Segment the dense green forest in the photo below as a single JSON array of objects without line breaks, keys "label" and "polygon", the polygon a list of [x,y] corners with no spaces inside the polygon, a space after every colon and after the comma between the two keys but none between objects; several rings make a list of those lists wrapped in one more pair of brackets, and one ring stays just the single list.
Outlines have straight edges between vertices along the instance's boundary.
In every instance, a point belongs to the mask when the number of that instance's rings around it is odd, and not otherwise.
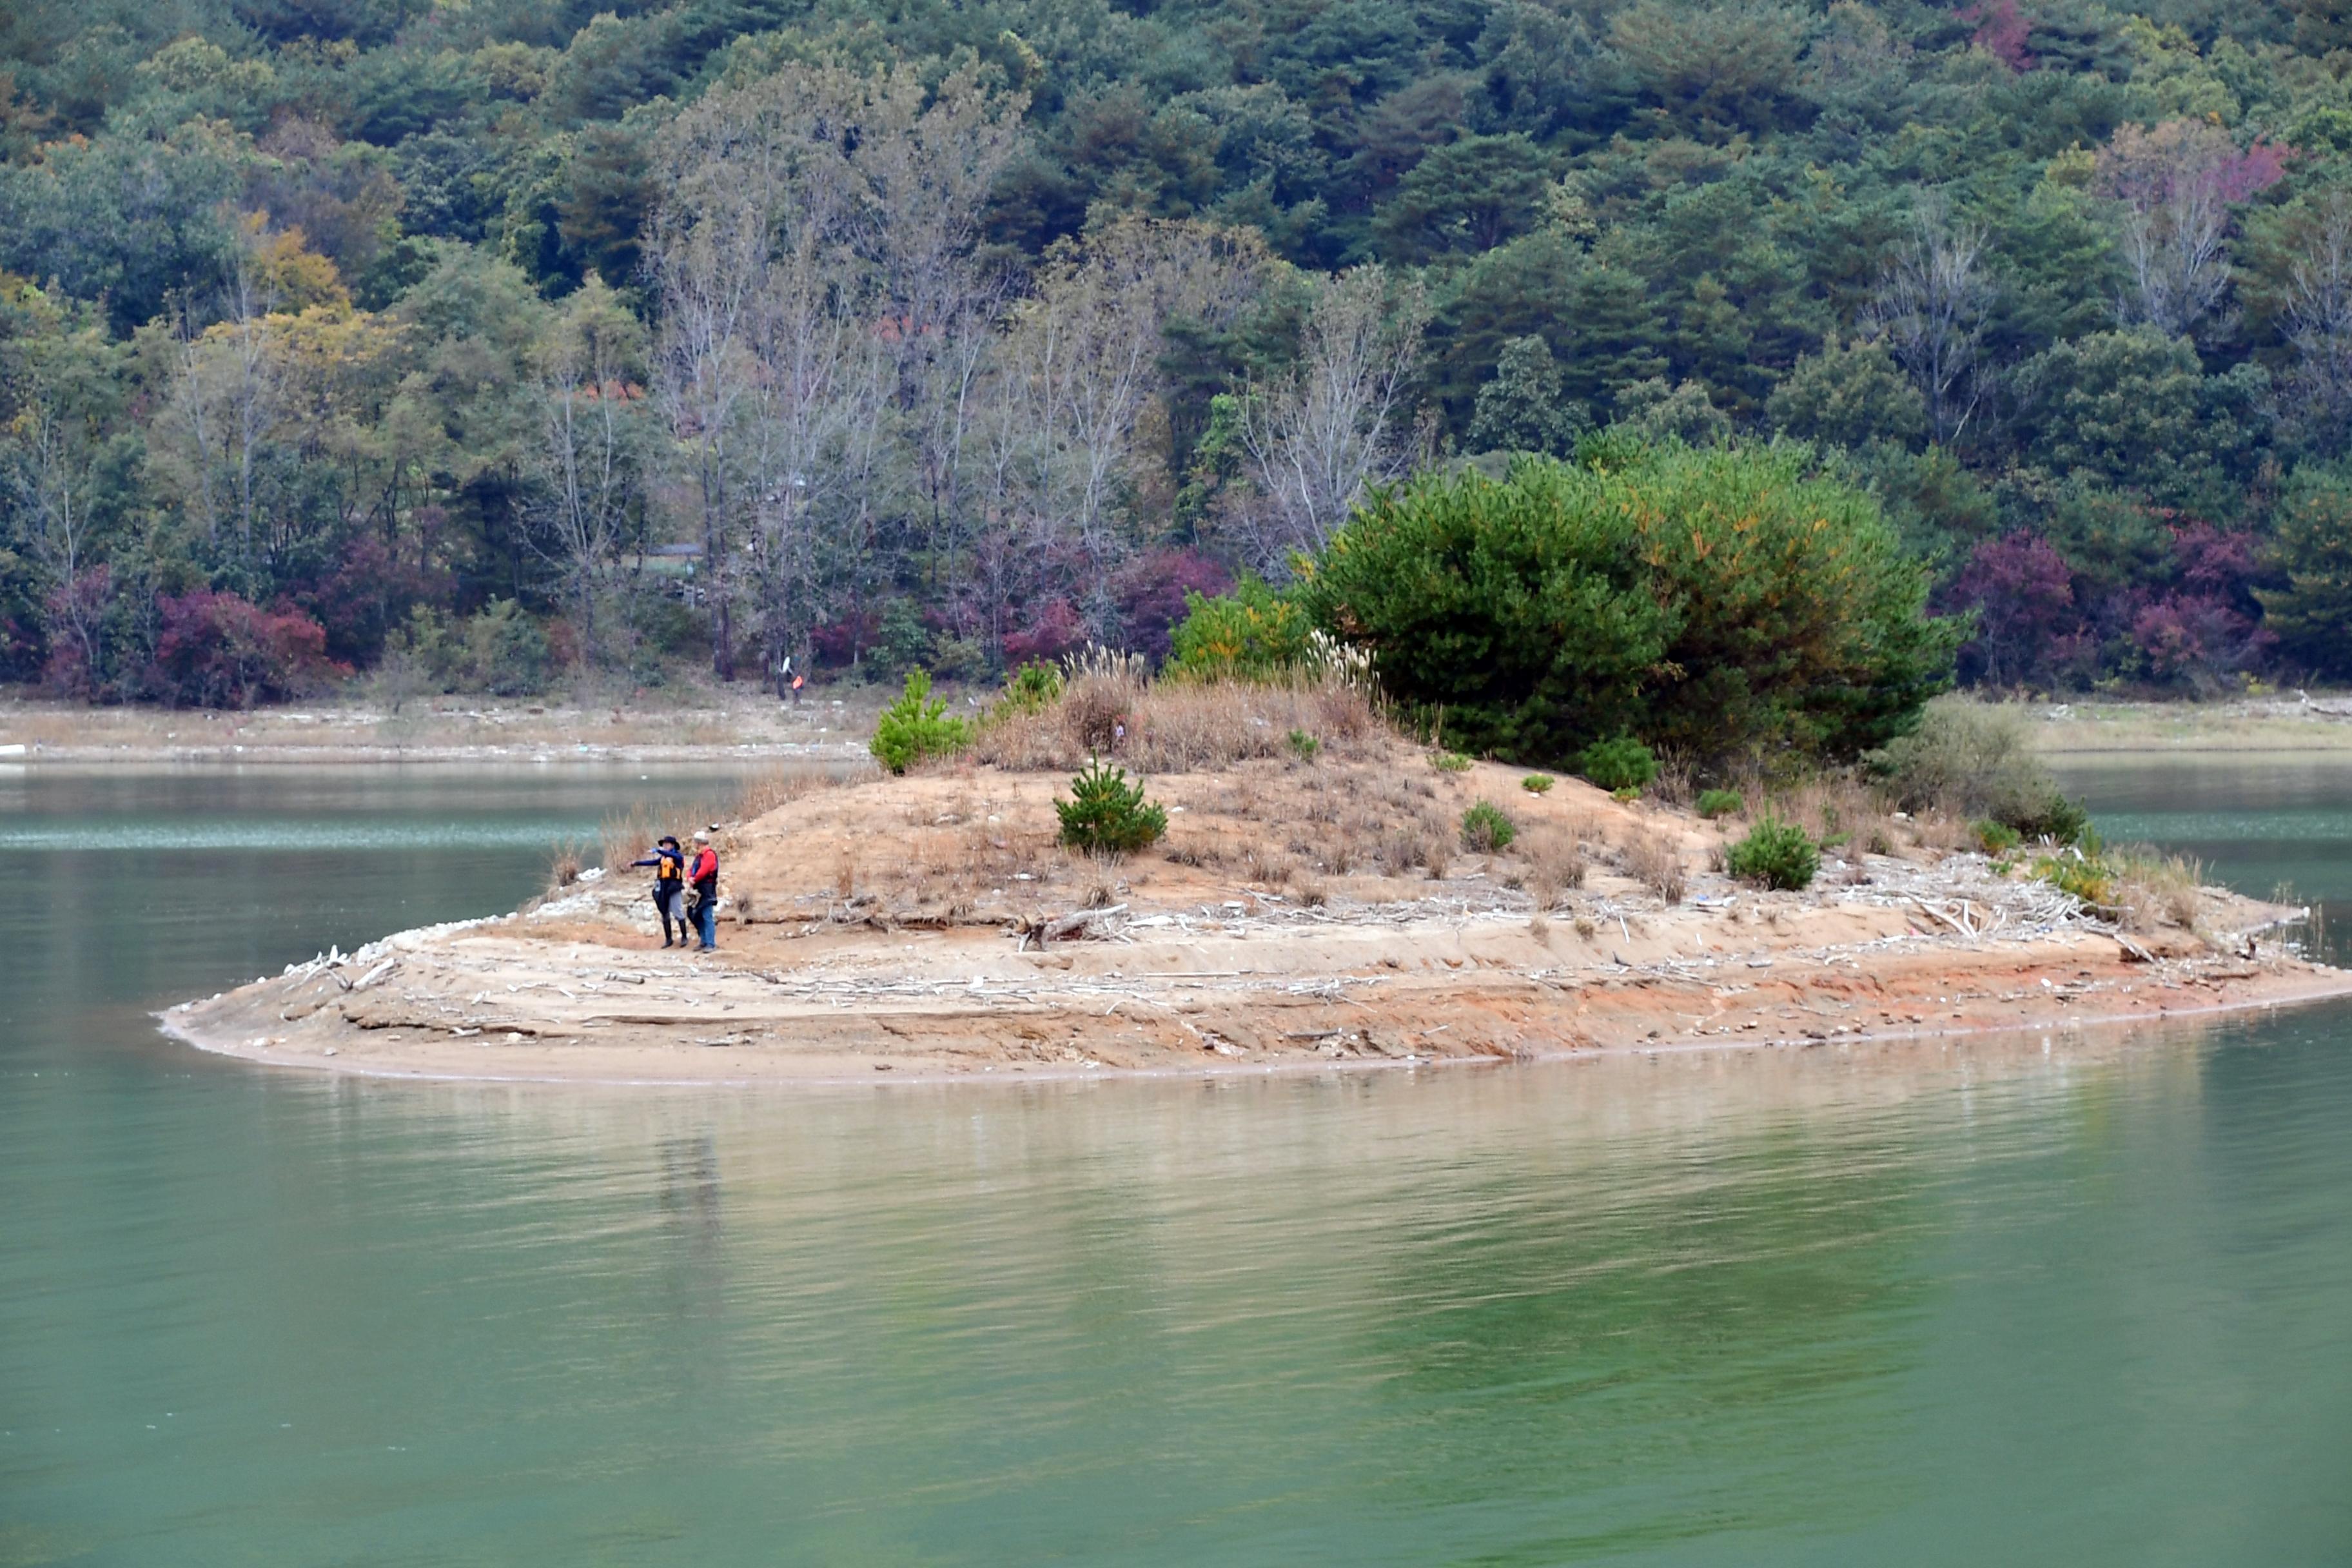
[{"label": "dense green forest", "polygon": [[1160,654],[1190,591],[1285,574],[1372,491],[1419,468],[1606,441],[1810,444],[1789,461],[1867,489],[1934,578],[1933,608],[1976,616],[1961,674],[1998,687],[2223,689],[2254,678],[2352,677],[2352,6],[2336,4],[1688,0],[19,0],[0,14],[0,677],[102,700],[250,702],[366,670],[394,689],[659,679],[691,658],[732,678],[918,663],[972,678],[1094,638]]}]

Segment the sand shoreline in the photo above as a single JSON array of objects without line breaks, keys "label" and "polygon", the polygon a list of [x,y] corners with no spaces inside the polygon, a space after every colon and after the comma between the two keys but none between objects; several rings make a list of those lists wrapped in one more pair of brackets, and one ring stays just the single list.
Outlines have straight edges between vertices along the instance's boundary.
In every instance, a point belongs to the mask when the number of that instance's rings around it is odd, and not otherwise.
[{"label": "sand shoreline", "polygon": [[[2147,942],[2087,926],[2002,938],[1927,931],[1900,906],[1757,901],[1737,930],[1733,907],[1622,911],[1586,935],[1502,910],[1466,915],[1360,908],[1333,921],[1220,934],[1191,930],[1032,949],[1000,931],[728,931],[730,946],[710,959],[665,955],[656,944],[559,918],[544,937],[520,930],[529,917],[410,931],[163,1015],[164,1031],[197,1049],[269,1067],[410,1079],[735,1087],[1260,1076],[1272,1072],[1581,1059],[1613,1055],[1773,1047],[1789,1048],[2125,1026],[2352,996],[2352,973],[2303,960],[2278,936],[2234,935],[2225,949],[2181,933]],[[2284,912],[2231,900],[2247,931]]]},{"label": "sand shoreline", "polygon": [[412,1083],[568,1086],[611,1089],[691,1090],[759,1089],[877,1090],[954,1085],[961,1087],[1293,1078],[1327,1074],[1560,1065],[1626,1058],[1978,1042],[2007,1037],[2064,1035],[2072,1045],[2085,1036],[2221,1020],[2232,1016],[2310,1005],[2352,997],[2352,972],[2330,970],[2296,984],[2263,988],[2208,1004],[2090,1015],[2052,1014],[1996,1023],[1866,1031],[1832,1039],[1804,1037],[1640,1041],[1528,1051],[1507,1056],[1440,1056],[1339,1060],[1297,1058],[1259,1062],[1190,1062],[1113,1068],[1096,1066],[1021,1066],[1003,1073],[919,1069],[877,1077],[870,1064],[841,1059],[838,1071],[788,1078],[742,1074],[606,1076],[593,1064],[545,1064],[511,1070],[310,1058],[247,1047],[212,1037],[170,1012],[157,1015],[163,1034],[197,1051],[257,1067]]}]

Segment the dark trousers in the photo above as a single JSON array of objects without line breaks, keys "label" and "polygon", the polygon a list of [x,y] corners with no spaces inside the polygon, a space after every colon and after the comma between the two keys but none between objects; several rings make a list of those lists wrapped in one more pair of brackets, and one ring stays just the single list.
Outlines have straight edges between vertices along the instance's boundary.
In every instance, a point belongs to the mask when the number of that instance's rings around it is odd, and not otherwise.
[{"label": "dark trousers", "polygon": [[699,929],[700,945],[705,950],[715,949],[716,892],[708,895],[697,894],[692,911],[695,921]]}]

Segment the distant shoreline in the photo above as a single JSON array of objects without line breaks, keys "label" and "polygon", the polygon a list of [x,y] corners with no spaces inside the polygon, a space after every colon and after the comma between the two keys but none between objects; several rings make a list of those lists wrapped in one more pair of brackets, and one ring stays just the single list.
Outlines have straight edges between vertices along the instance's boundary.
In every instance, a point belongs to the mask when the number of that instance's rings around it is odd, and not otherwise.
[{"label": "distant shoreline", "polygon": [[[86,708],[42,700],[0,700],[0,765],[280,765],[828,763],[862,760],[876,715],[893,693],[880,685],[844,685],[793,706],[749,689],[634,694],[617,705],[554,700],[446,698],[394,714],[354,701],[213,713],[151,708]],[[2288,695],[2197,703],[2132,701],[2021,702],[2038,753],[2078,763],[2137,755],[2352,755],[2352,697]]]},{"label": "distant shoreline", "polygon": [[845,686],[793,705],[750,688],[634,691],[615,700],[450,697],[404,704],[397,711],[355,700],[229,712],[131,707],[91,708],[38,699],[0,700],[0,763],[87,766],[270,765],[835,763],[864,758],[877,713],[891,695],[879,686]]},{"label": "distant shoreline", "polygon": [[2030,717],[2032,742],[2041,755],[2080,759],[2105,754],[2352,753],[2352,696],[2326,695],[2304,699],[2292,693],[2283,697],[2243,698],[2207,703],[2172,703],[2120,701],[2040,702],[2021,705]]},{"label": "distant shoreline", "polygon": [[39,764],[64,768],[165,767],[177,765],[299,766],[599,765],[671,765],[684,763],[845,763],[866,760],[868,751],[861,739],[836,742],[659,746],[370,747],[362,746],[227,746],[205,748],[45,747],[20,754],[0,753],[0,766]]}]

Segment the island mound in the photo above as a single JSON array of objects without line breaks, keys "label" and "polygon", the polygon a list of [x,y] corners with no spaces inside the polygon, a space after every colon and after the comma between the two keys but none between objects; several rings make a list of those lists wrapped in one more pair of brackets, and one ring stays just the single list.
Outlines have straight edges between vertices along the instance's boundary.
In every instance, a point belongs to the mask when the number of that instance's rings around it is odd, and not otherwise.
[{"label": "island mound", "polygon": [[[1774,807],[1825,842],[1819,876],[1801,891],[1769,891],[1731,879],[1726,851],[1751,824],[1738,812],[1710,820],[1661,799],[1622,799],[1570,777],[1529,790],[1525,770],[1450,757],[1400,737],[1352,689],[1326,686],[1153,688],[1088,706],[1078,695],[988,726],[969,750],[905,775],[782,777],[718,837],[724,872],[719,952],[664,950],[641,875],[617,869],[641,849],[635,826],[612,834],[606,861],[510,914],[399,933],[166,1013],[166,1029],[200,1047],[271,1064],[394,1076],[625,1082],[800,1082],[1208,1072],[1555,1058],[1598,1051],[1823,1043],[2151,1018],[2352,993],[2352,973],[2306,962],[2277,933],[2301,912],[2187,882],[2139,909],[2100,908],[1966,845],[1964,824],[1892,812],[1857,784],[1829,781],[1782,795]],[[1055,808],[1076,763],[1098,748],[1138,772],[1169,816],[1163,838],[1116,860],[1063,848]],[[1464,816],[1484,802],[1508,820],[1507,844],[1492,831]]]}]

